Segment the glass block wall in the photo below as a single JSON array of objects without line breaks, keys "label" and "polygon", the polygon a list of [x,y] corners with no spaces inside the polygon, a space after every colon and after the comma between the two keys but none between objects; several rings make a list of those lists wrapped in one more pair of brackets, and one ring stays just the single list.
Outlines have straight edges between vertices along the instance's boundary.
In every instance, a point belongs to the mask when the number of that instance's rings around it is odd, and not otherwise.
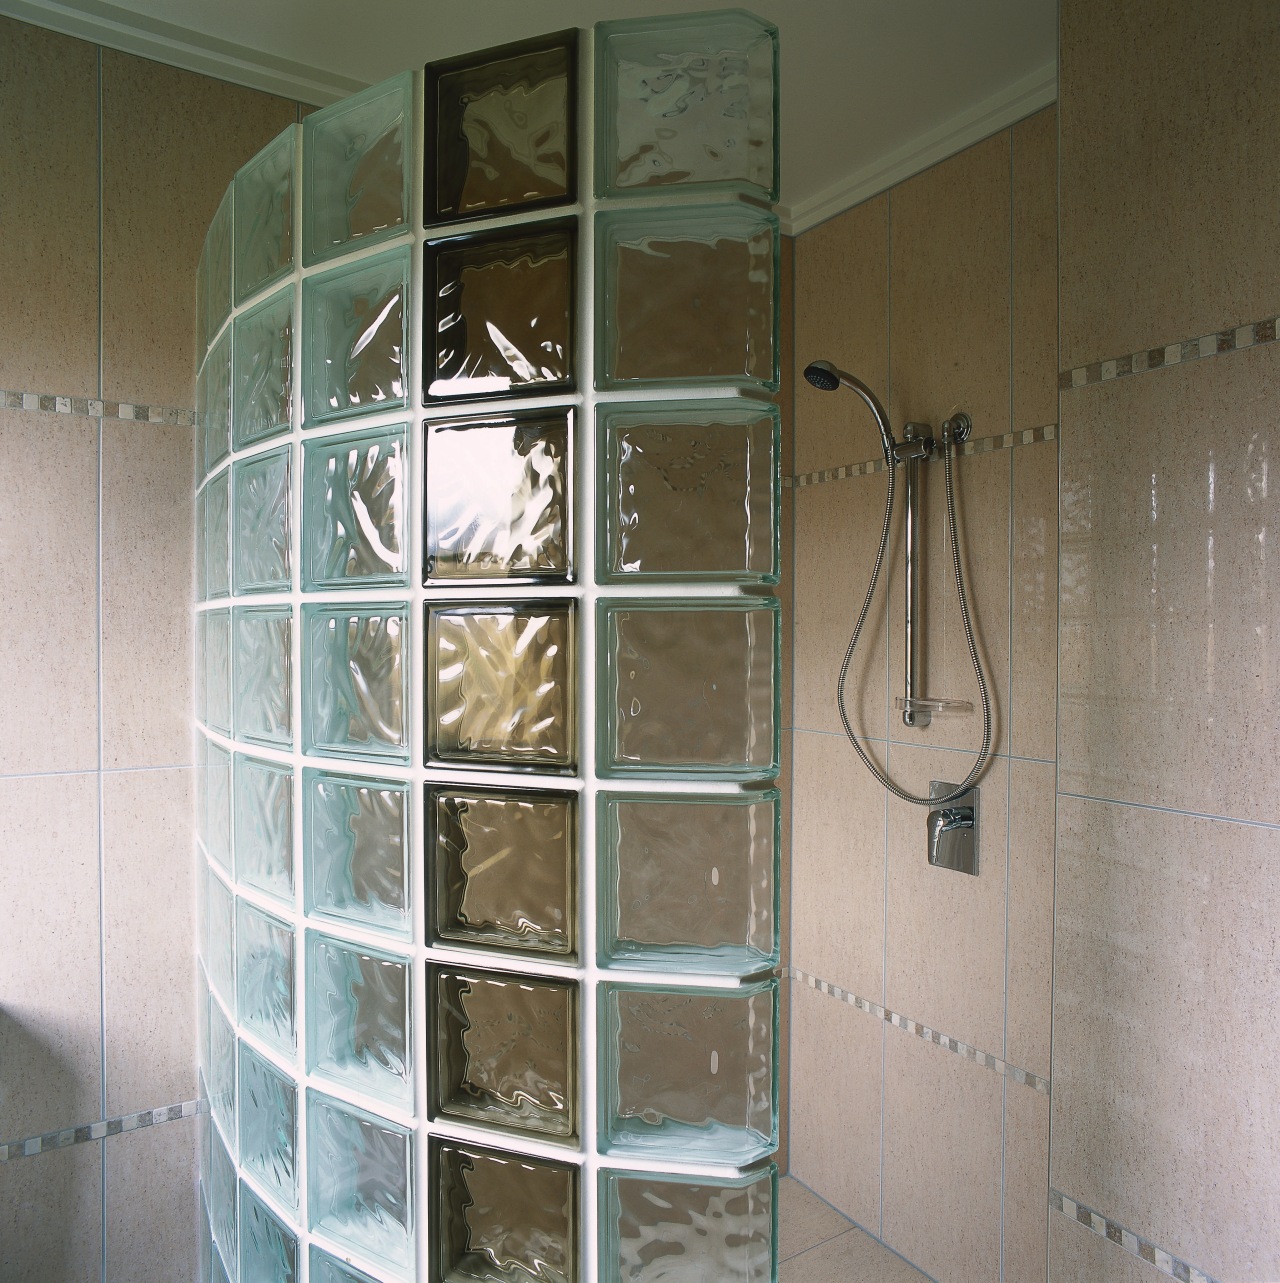
[{"label": "glass block wall", "polygon": [[764,1283],[773,1278],[777,1123],[779,756],[778,461],[778,288],[776,31],[740,10],[602,25],[427,65],[307,117],[240,170],[210,227],[199,269],[197,686],[202,775],[198,820],[200,862],[201,1282],[457,1280]]}]

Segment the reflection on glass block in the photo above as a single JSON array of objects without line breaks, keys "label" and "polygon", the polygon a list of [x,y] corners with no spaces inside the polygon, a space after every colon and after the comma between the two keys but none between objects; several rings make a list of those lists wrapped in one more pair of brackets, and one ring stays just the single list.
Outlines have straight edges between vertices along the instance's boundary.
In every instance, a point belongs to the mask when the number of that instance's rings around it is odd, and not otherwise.
[{"label": "reflection on glass block", "polygon": [[237,904],[237,985],[240,1022],[282,1052],[290,1054],[295,1047],[295,945],[293,932],[287,923],[265,913],[242,899]]},{"label": "reflection on glass block", "polygon": [[599,703],[603,722],[599,744],[601,774],[704,775],[742,779],[765,779],[777,775],[779,756],[778,710],[779,604],[775,598],[738,600],[601,603],[599,625],[604,661],[599,670]]},{"label": "reflection on glass block", "polygon": [[578,1277],[577,1248],[579,1233],[578,1172],[575,1166],[450,1140],[432,1139],[430,1153],[433,1222],[433,1277],[443,1283],[575,1283]]},{"label": "reflection on glass block", "polygon": [[602,407],[598,416],[606,447],[601,452],[600,492],[604,499],[599,560],[601,582],[648,578],[774,583],[778,582],[779,424],[777,407],[751,402],[703,402],[657,403],[647,407]]},{"label": "reflection on glass block", "polygon": [[437,968],[434,975],[434,1104],[438,1115],[569,1140],[577,1135],[577,985],[501,973]]},{"label": "reflection on glass block", "polygon": [[411,1043],[409,1030],[411,993],[410,967],[407,960],[308,931],[308,1007],[307,1032],[308,1068],[410,1110],[413,1104]]},{"label": "reflection on glass block", "polygon": [[205,473],[211,472],[230,451],[230,423],[231,337],[229,331],[221,337],[208,355],[197,376],[196,391],[196,422],[198,426],[197,436]]},{"label": "reflection on glass block", "polygon": [[251,310],[237,317],[233,327],[235,358],[232,421],[233,439],[236,450],[284,431],[291,426],[293,402],[293,286],[287,286]]},{"label": "reflection on glass block", "polygon": [[409,937],[411,930],[407,901],[409,844],[408,837],[409,809],[408,784],[326,773],[309,769],[304,772],[304,847],[306,866],[307,911],[313,915],[366,924]]},{"label": "reflection on glass block", "polygon": [[320,1248],[313,1245],[310,1254],[310,1283],[379,1283],[375,1279],[345,1262],[341,1262]]},{"label": "reflection on glass block", "polygon": [[302,556],[304,587],[308,590],[329,587],[354,587],[407,584],[405,513],[407,500],[406,424],[390,428],[305,443]]},{"label": "reflection on glass block", "polygon": [[234,897],[210,866],[206,866],[205,893],[205,930],[202,953],[210,986],[221,998],[233,1015],[236,1009],[234,935],[235,924]]},{"label": "reflection on glass block", "polygon": [[250,742],[286,746],[292,743],[291,686],[292,661],[291,650],[291,610],[286,607],[237,608],[234,612],[234,715],[236,737]]},{"label": "reflection on glass block", "polygon": [[209,226],[198,263],[196,289],[197,358],[203,355],[230,311],[232,286],[231,219],[232,189],[229,185]]},{"label": "reflection on glass block", "polygon": [[577,34],[576,29],[427,65],[425,98],[427,119],[426,218],[427,224],[572,201],[575,194],[577,139],[575,130]]},{"label": "reflection on glass block", "polygon": [[747,975],[775,966],[778,960],[777,869],[780,816],[777,790],[740,796],[600,796],[598,842],[601,964]]},{"label": "reflection on glass block", "polygon": [[406,608],[399,604],[337,608],[326,606],[304,606],[304,671],[305,743],[307,752],[408,762],[408,671],[404,660],[409,636]]},{"label": "reflection on glass block", "polygon": [[212,1116],[216,1118],[232,1154],[236,1151],[237,1122],[236,1117],[236,1069],[237,1043],[233,1029],[216,1000],[210,997],[208,1016],[209,1034],[209,1075],[207,1087]]},{"label": "reflection on glass block", "polygon": [[293,265],[293,207],[294,165],[299,127],[292,124],[238,171],[234,181],[235,225],[234,245],[236,302],[241,302],[288,271]]},{"label": "reflection on glass block", "polygon": [[767,1156],[777,1145],[777,1096],[774,1068],[777,1046],[777,980],[771,979],[733,989],[666,989],[605,984],[600,994],[600,1140],[602,1152],[645,1156],[678,1153],[685,1159],[741,1165]]},{"label": "reflection on glass block", "polygon": [[573,389],[574,226],[558,224],[536,230],[508,230],[447,241],[427,249],[424,267],[424,298],[431,310],[424,322],[424,368],[427,397],[438,398],[475,397]]},{"label": "reflection on glass block", "polygon": [[241,1164],[288,1206],[296,1209],[298,1201],[296,1164],[298,1127],[296,1084],[243,1042],[240,1047],[239,1108],[239,1144]]},{"label": "reflection on glass block", "polygon": [[397,233],[408,218],[409,151],[413,75],[405,73],[309,115],[304,121],[304,197],[303,220],[304,264],[310,265],[352,246],[353,241],[365,246]]},{"label": "reflection on glass block", "polygon": [[237,1182],[234,1166],[216,1127],[211,1127],[209,1149],[209,1213],[213,1237],[225,1261],[230,1262],[233,1270],[238,1259],[237,1218],[236,1198]]},{"label": "reflection on glass block", "polygon": [[237,876],[241,882],[287,901],[293,898],[293,825],[292,768],[236,754],[234,772],[234,818]]},{"label": "reflection on glass block", "polygon": [[569,506],[570,476],[568,411],[533,416],[508,416],[428,425],[426,435],[427,575],[437,578],[508,578],[567,579],[570,561]]},{"label": "reflection on glass block", "polygon": [[747,191],[771,201],[778,196],[777,98],[778,38],[776,27],[740,10],[680,16],[666,15],[596,25],[598,190],[600,195],[632,195],[647,189],[722,188]]},{"label": "reflection on glass block", "polygon": [[282,590],[290,585],[290,450],[288,446],[235,463],[234,468],[234,592]]},{"label": "reflection on glass block", "polygon": [[576,839],[574,817],[575,795],[551,793],[485,793],[442,787],[428,791],[427,822],[430,830],[428,868],[434,871],[434,935],[439,941],[570,956],[575,950]]},{"label": "reflection on glass block", "polygon": [[203,683],[205,696],[204,719],[207,725],[228,735],[231,729],[231,616],[228,610],[204,611],[200,616],[203,647]]},{"label": "reflection on glass block", "polygon": [[624,211],[597,215],[597,387],[626,388],[656,384],[696,386],[732,385],[777,390],[779,373],[778,324],[779,235],[776,216],[744,205]]},{"label": "reflection on glass block", "polygon": [[203,492],[206,500],[206,536],[205,555],[207,598],[213,599],[230,595],[230,560],[229,473],[224,470],[208,482]]},{"label": "reflection on glass block", "polygon": [[773,1283],[776,1273],[777,1168],[772,1164],[736,1179],[680,1178],[657,1174],[603,1170],[599,1176],[600,1283],[696,1283],[702,1279],[719,1283]]},{"label": "reflection on glass block", "polygon": [[249,1186],[240,1182],[240,1266],[239,1283],[293,1283],[297,1270],[297,1239],[252,1191]]},{"label": "reflection on glass block", "polygon": [[430,752],[440,760],[476,763],[487,762],[570,769],[575,761],[573,634],[573,605],[551,602],[534,604],[428,607],[428,696]]},{"label": "reflection on glass block", "polygon": [[199,748],[201,761],[198,781],[200,836],[210,857],[230,873],[231,867],[231,756],[223,748],[201,737]]},{"label": "reflection on glass block", "polygon": [[405,1128],[313,1091],[308,1092],[308,1197],[311,1228],[364,1255],[402,1270],[410,1268],[415,1258],[412,1167],[412,1136]]}]

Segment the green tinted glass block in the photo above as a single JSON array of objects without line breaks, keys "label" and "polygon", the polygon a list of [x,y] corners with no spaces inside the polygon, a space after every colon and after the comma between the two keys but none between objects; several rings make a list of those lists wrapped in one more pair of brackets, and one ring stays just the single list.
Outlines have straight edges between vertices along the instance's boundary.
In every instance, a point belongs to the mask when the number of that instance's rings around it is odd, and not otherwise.
[{"label": "green tinted glass block", "polygon": [[[208,982],[202,966],[197,966],[197,998],[196,1003],[197,1025],[197,1066],[201,1080],[207,1082],[211,1074],[209,990]],[[206,929],[205,882],[207,875],[207,866],[203,861],[197,860],[196,888],[197,892],[197,923],[196,942],[199,953],[205,952],[203,945]]]},{"label": "green tinted glass block", "polygon": [[198,804],[199,834],[209,856],[229,872],[231,868],[231,755],[218,745],[201,737],[198,749],[200,754],[199,791]]},{"label": "green tinted glass block", "polygon": [[230,450],[231,378],[231,335],[229,330],[218,340],[200,368],[196,384],[196,420],[205,475],[211,472]]},{"label": "green tinted glass block", "polygon": [[668,197],[693,188],[740,191],[772,201],[778,197],[778,32],[774,26],[738,9],[681,16],[669,15],[597,24],[596,31],[597,116],[597,189],[600,196],[634,195],[649,191]]},{"label": "green tinted glass block", "polygon": [[678,1154],[682,1159],[741,1165],[766,1157],[777,1146],[777,1089],[774,1071],[777,1049],[777,980],[771,979],[730,989],[675,989],[607,984],[600,989],[599,1132],[601,1153],[654,1157]]},{"label": "green tinted glass block", "polygon": [[780,241],[776,217],[745,204],[619,211],[596,215],[596,314],[597,386],[606,389],[629,389],[660,385],[699,387],[728,385],[773,391],[779,386],[778,302]]},{"label": "green tinted glass block", "polygon": [[237,303],[242,302],[289,271],[294,261],[293,233],[294,175],[299,126],[291,125],[238,171],[234,180],[235,219],[234,240],[235,294]]},{"label": "green tinted glass block", "polygon": [[205,1192],[202,1187],[197,1199],[197,1283],[210,1283],[213,1266],[213,1250],[212,1235],[205,1200]]},{"label": "green tinted glass block", "polygon": [[207,600],[230,595],[230,522],[229,513],[230,471],[224,470],[208,482],[203,492],[206,503],[206,542],[204,552],[206,571]]},{"label": "green tinted glass block", "polygon": [[243,1042],[239,1054],[239,1107],[240,1159],[243,1167],[257,1178],[288,1207],[296,1209],[298,1202],[297,1173],[298,1123],[298,1094],[295,1082]]},{"label": "green tinted glass block", "polygon": [[207,231],[197,269],[196,294],[197,359],[203,355],[231,310],[232,280],[231,224],[233,189],[228,185]]},{"label": "green tinted glass block", "polygon": [[305,279],[303,286],[303,404],[306,423],[312,425],[355,415],[398,408],[406,405],[410,279],[410,250],[406,247]]},{"label": "green tinted glass block", "polygon": [[292,668],[291,635],[292,622],[290,607],[238,607],[233,613],[234,681],[234,712],[235,734],[238,739],[269,745],[288,746],[292,743],[291,678]]},{"label": "green tinted glass block", "polygon": [[378,1283],[378,1280],[348,1264],[340,1261],[316,1246],[312,1246],[310,1256],[310,1283]]},{"label": "green tinted glass block", "polygon": [[233,442],[237,450],[288,430],[292,421],[293,393],[294,288],[287,286],[235,320],[233,327],[234,368],[232,419]]},{"label": "green tinted glass block", "polygon": [[664,600],[602,602],[598,608],[602,663],[598,667],[598,705],[602,722],[598,744],[599,769],[602,775],[703,776],[749,780],[775,777],[779,764],[779,603],[773,598],[686,601]]},{"label": "green tinted glass block", "polygon": [[774,406],[751,402],[702,402],[600,407],[597,417],[605,443],[600,453],[600,493],[603,505],[598,561],[600,582],[648,579],[770,583],[778,581],[780,484],[778,409]]},{"label": "green tinted glass block", "polygon": [[310,265],[348,249],[371,244],[397,234],[407,224],[411,144],[412,74],[405,73],[309,115],[303,123],[304,142],[303,264]]},{"label": "green tinted glass block", "polygon": [[598,802],[599,953],[601,965],[745,975],[757,973],[777,965],[779,945],[777,868],[781,823],[778,791],[712,796],[600,795]]},{"label": "green tinted glass block", "polygon": [[231,892],[214,871],[212,865],[207,865],[205,871],[205,929],[202,945],[202,955],[211,989],[219,995],[225,1005],[234,1015],[236,1008],[235,975],[235,919],[234,898]]},{"label": "green tinted glass block", "polygon": [[304,443],[302,566],[304,589],[407,585],[407,545],[405,519],[408,489],[406,424]]},{"label": "green tinted glass block", "polygon": [[237,900],[236,932],[238,1020],[284,1054],[291,1054],[296,1044],[295,935],[287,923],[242,900]]},{"label": "green tinted glass block", "polygon": [[234,829],[238,879],[283,901],[292,902],[294,885],[293,868],[293,773],[291,767],[236,754],[234,769]]},{"label": "green tinted glass block", "polygon": [[286,589],[290,582],[290,447],[286,447],[236,462],[233,468],[234,519],[233,526],[233,585],[235,593]]},{"label": "green tinted glass block", "polygon": [[194,534],[196,597],[196,602],[203,602],[209,599],[206,559],[207,555],[208,529],[207,495],[205,489],[200,489],[196,496],[195,503],[195,525]]},{"label": "green tinted glass block", "polygon": [[408,672],[406,657],[409,637],[407,609],[403,604],[364,604],[344,609],[327,605],[304,605],[304,660],[303,684],[305,748],[309,753],[408,762]]},{"label": "green tinted glass block", "polygon": [[235,1271],[238,1258],[237,1212],[236,1201],[237,1183],[234,1165],[216,1126],[210,1128],[210,1147],[209,1213],[214,1240],[224,1261]]},{"label": "green tinted glass block", "polygon": [[205,694],[204,719],[207,725],[225,734],[231,733],[231,615],[229,610],[209,610],[199,615],[203,646],[203,679]]},{"label": "green tinted glass block", "polygon": [[237,1123],[236,1112],[236,1065],[237,1043],[234,1030],[217,1001],[211,997],[208,1014],[209,1034],[209,1074],[207,1086],[212,1116],[216,1119],[233,1154],[236,1150]]},{"label": "green tinted glass block", "polygon": [[215,1248],[213,1254],[211,1283],[232,1283],[233,1275],[229,1274],[221,1256],[220,1249]]},{"label": "green tinted glass block", "polygon": [[298,1245],[296,1235],[287,1228],[252,1191],[242,1180],[239,1195],[239,1234],[240,1264],[239,1283],[294,1283],[297,1273]]}]

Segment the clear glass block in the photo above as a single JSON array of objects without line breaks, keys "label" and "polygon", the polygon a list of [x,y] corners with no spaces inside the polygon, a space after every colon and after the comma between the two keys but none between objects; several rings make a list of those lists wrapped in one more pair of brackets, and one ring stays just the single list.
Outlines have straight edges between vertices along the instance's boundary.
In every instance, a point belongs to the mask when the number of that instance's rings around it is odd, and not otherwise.
[{"label": "clear glass block", "polygon": [[570,202],[575,198],[577,146],[576,122],[577,30],[569,30],[426,66],[426,223],[433,224]]},{"label": "clear glass block", "polygon": [[266,913],[244,900],[237,900],[236,936],[238,1012],[241,1024],[255,1032],[283,1054],[292,1055],[296,1040],[295,936],[289,924]]},{"label": "clear glass block", "polygon": [[565,580],[569,577],[571,541],[569,521],[571,482],[569,411],[428,424],[426,428],[426,575],[439,579],[510,579]]},{"label": "clear glass block", "polygon": [[630,210],[596,215],[597,308],[596,315],[597,387],[609,389],[644,388],[653,385],[701,387],[726,385],[775,392],[779,377],[778,305],[780,240],[776,216],[742,204]]},{"label": "clear glass block", "polygon": [[650,1157],[675,1154],[686,1160],[742,1165],[764,1158],[777,1146],[777,1089],[774,1071],[777,1054],[778,981],[772,978],[732,989],[676,989],[605,984],[600,991],[599,1138],[602,1153]]},{"label": "clear glass block", "polygon": [[358,415],[406,406],[410,282],[410,249],[405,247],[307,278],[303,285],[303,355],[302,378],[304,415],[308,426]]},{"label": "clear glass block", "polygon": [[208,530],[208,497],[205,489],[200,489],[195,498],[195,526],[194,531],[196,602],[203,602],[209,599],[207,564]]},{"label": "clear glass block", "polygon": [[599,607],[601,659],[597,675],[601,724],[598,748],[601,775],[641,774],[662,777],[710,776],[746,780],[772,778],[779,770],[779,602],[772,598],[714,600],[662,600],[602,602]]},{"label": "clear glass block", "polygon": [[567,1141],[576,1139],[578,1110],[577,982],[562,983],[513,974],[436,967],[433,971],[434,1110],[440,1116]]},{"label": "clear glass block", "polygon": [[293,230],[294,173],[299,126],[291,125],[239,170],[234,179],[235,221],[234,236],[235,296],[238,304],[290,271],[294,261]]},{"label": "clear glass block", "polygon": [[207,1088],[212,1116],[216,1118],[232,1155],[236,1152],[237,1123],[236,1108],[236,1072],[237,1042],[234,1030],[216,999],[210,997],[208,1014],[209,1038],[209,1073]]},{"label": "clear glass block", "polygon": [[735,1283],[774,1283],[776,1276],[777,1168],[771,1164],[735,1179],[682,1178],[669,1175],[602,1170],[599,1176],[599,1283]]},{"label": "clear glass block", "polygon": [[413,1136],[406,1128],[324,1095],[308,1091],[308,1194],[310,1227],[358,1253],[402,1272],[412,1269],[416,1253],[413,1178]]},{"label": "clear glass block", "polygon": [[204,694],[204,720],[208,726],[225,734],[231,734],[231,616],[229,610],[210,610],[199,615],[203,647],[202,671]]},{"label": "clear glass block", "polygon": [[298,1096],[296,1083],[242,1042],[239,1054],[239,1150],[242,1167],[255,1176],[288,1207],[296,1209],[298,1204],[297,1171],[298,1125]]},{"label": "clear glass block", "polygon": [[293,1283],[297,1275],[298,1244],[296,1235],[283,1224],[242,1180],[240,1184],[239,1207],[240,1268],[239,1283]]},{"label": "clear glass block", "polygon": [[407,652],[409,636],[407,609],[403,604],[373,604],[343,609],[327,605],[303,606],[304,632],[303,684],[305,749],[309,753],[408,762],[408,681]]},{"label": "clear glass block", "polygon": [[473,398],[521,393],[545,394],[574,388],[575,225],[555,224],[451,239],[427,248],[424,263],[424,303],[431,308],[424,320],[424,382],[427,398]]},{"label": "clear glass block", "polygon": [[231,248],[232,188],[229,184],[222,198],[207,231],[197,269],[196,296],[197,356],[203,356],[231,309],[232,295],[232,253]]},{"label": "clear glass block", "polygon": [[710,796],[600,795],[598,802],[599,957],[601,965],[747,975],[775,967],[779,960],[778,855],[780,844],[780,796],[776,789],[761,793]]},{"label": "clear glass block", "polygon": [[229,1262],[234,1272],[238,1261],[237,1208],[237,1179],[234,1166],[216,1126],[209,1128],[209,1211],[212,1233],[224,1262]]},{"label": "clear glass block", "polygon": [[236,754],[234,769],[234,822],[237,875],[240,882],[287,902],[293,900],[293,773],[291,767]]},{"label": "clear glass block", "polygon": [[571,770],[576,756],[572,603],[540,603],[427,606],[429,749],[441,761],[479,764],[488,763]]},{"label": "clear glass block", "polygon": [[288,588],[290,581],[290,446],[236,462],[233,469],[234,522],[233,583],[235,592],[278,591]]},{"label": "clear glass block", "polygon": [[196,383],[196,420],[204,475],[210,472],[228,455],[230,448],[231,336],[229,331],[218,340],[200,368]]},{"label": "clear glass block", "polygon": [[441,786],[428,791],[426,814],[428,829],[428,875],[434,887],[434,938],[444,943],[572,957],[576,947],[576,795],[559,793],[475,791]]},{"label": "clear glass block", "polygon": [[219,1249],[215,1248],[213,1254],[211,1283],[232,1283],[232,1275],[228,1273]]},{"label": "clear glass block", "polygon": [[[210,992],[207,979],[202,966],[197,966],[197,1065],[201,1080],[207,1083],[211,1073]],[[204,954],[205,912],[205,879],[207,875],[207,865],[197,859],[197,877],[196,881],[198,913],[196,944],[200,954]]]},{"label": "clear glass block", "polygon": [[341,1262],[320,1248],[312,1245],[310,1255],[310,1283],[379,1283],[376,1279],[345,1262]]},{"label": "clear glass block", "polygon": [[214,872],[211,866],[206,866],[205,892],[205,931],[202,943],[202,954],[210,987],[217,993],[233,1015],[236,1009],[235,974],[235,909],[233,894]]},{"label": "clear glass block", "polygon": [[597,189],[600,196],[635,195],[649,190],[669,198],[693,188],[738,191],[772,201],[778,198],[778,35],[776,27],[739,9],[714,12],[633,19],[596,25],[597,125]]},{"label": "clear glass block", "polygon": [[771,584],[778,582],[780,485],[778,407],[746,401],[729,403],[704,401],[601,407],[597,414],[605,447],[600,453],[600,493],[603,498],[598,561],[600,582],[651,579],[716,581]]},{"label": "clear glass block", "polygon": [[208,482],[203,492],[207,506],[205,558],[207,598],[212,599],[228,596],[230,592],[230,561],[229,472],[224,470]]},{"label": "clear glass block", "polygon": [[236,738],[265,745],[288,746],[292,743],[291,675],[292,671],[291,634],[292,620],[290,607],[267,607],[237,608],[234,612],[234,718]]},{"label": "clear glass block", "polygon": [[408,499],[407,424],[304,443],[302,538],[303,585],[306,590],[374,586],[407,586],[408,577],[405,517]]},{"label": "clear glass block", "polygon": [[234,446],[238,450],[288,430],[291,425],[293,405],[293,315],[294,289],[290,284],[237,318],[233,325],[234,371],[232,430]]},{"label": "clear glass block", "polygon": [[199,833],[209,857],[230,874],[232,867],[231,826],[231,755],[218,745],[202,738],[200,742],[200,770],[198,803]]},{"label": "clear glass block", "polygon": [[364,924],[408,938],[413,933],[408,907],[410,842],[408,832],[410,808],[407,783],[342,775],[306,769],[303,778],[305,889],[309,915]]},{"label": "clear glass block", "polygon": [[575,1283],[579,1277],[577,1255],[579,1235],[578,1170],[574,1165],[484,1147],[467,1142],[436,1138],[431,1141],[429,1176],[432,1192],[432,1277],[442,1283]]},{"label": "clear glass block", "polygon": [[307,1068],[408,1110],[413,1108],[412,1055],[410,1017],[412,996],[411,969],[407,959],[308,931],[308,969]]},{"label": "clear glass block", "polygon": [[205,1192],[202,1188],[197,1198],[197,1283],[210,1283],[213,1267],[214,1250],[206,1203]]},{"label": "clear glass block", "polygon": [[304,144],[303,262],[308,266],[350,248],[362,247],[398,234],[408,221],[412,97],[413,75],[407,72],[309,115],[303,122]]}]

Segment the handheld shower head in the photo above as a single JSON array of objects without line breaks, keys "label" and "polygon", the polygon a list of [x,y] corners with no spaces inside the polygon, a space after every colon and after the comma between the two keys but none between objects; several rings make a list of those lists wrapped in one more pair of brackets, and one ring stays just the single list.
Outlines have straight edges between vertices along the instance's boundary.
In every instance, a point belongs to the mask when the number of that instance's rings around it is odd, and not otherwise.
[{"label": "handheld shower head", "polygon": [[887,465],[892,468],[894,464],[894,439],[884,408],[869,387],[859,379],[825,360],[817,360],[809,364],[804,371],[804,376],[811,385],[822,391],[834,391],[842,384],[858,394],[874,415],[880,432]]},{"label": "handheld shower head", "polygon": [[839,371],[829,362],[819,360],[811,363],[804,369],[804,376],[809,383],[819,390],[828,391],[833,391],[837,389],[840,383]]}]

